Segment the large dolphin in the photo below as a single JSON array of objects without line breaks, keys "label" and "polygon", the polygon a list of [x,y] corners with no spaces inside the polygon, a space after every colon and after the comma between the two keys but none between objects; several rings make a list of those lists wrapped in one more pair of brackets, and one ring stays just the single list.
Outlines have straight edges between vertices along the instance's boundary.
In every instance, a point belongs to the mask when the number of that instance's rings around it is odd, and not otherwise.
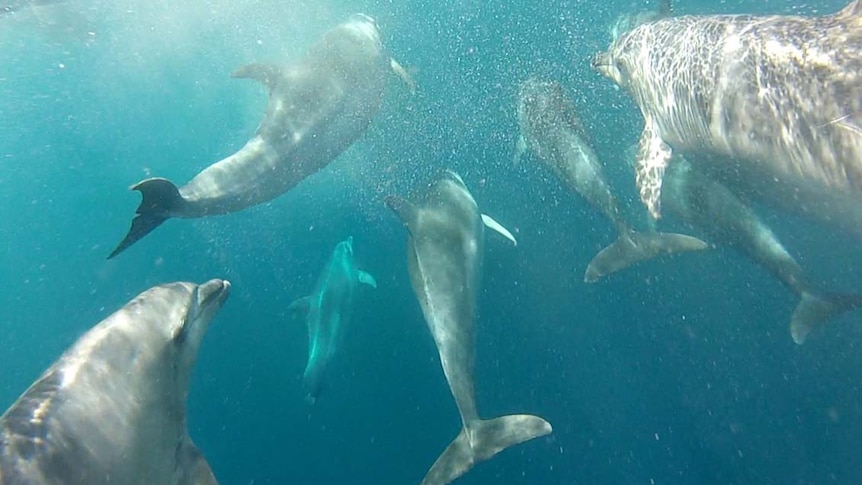
[{"label": "large dolphin", "polygon": [[700,240],[686,235],[648,232],[642,233],[634,231],[624,219],[616,199],[604,178],[602,166],[595,152],[585,140],[586,134],[578,118],[573,101],[559,82],[531,78],[519,85],[518,116],[521,134],[516,151],[516,159],[520,159],[524,151],[530,150],[573,192],[582,196],[613,223],[619,235],[618,240],[598,253],[589,264],[585,273],[585,281],[592,282],[609,273],[620,270],[638,262],[654,258],[663,254],[705,249],[708,245]]},{"label": "large dolphin", "polygon": [[[801,299],[791,315],[790,330],[792,339],[798,344],[804,343],[811,331],[817,326],[840,314],[862,306],[862,295],[834,294],[823,292],[814,287],[800,265],[785,247],[772,230],[744,201],[723,184],[699,170],[683,157],[676,154],[665,175],[665,182],[661,201],[664,208],[677,215],[693,228],[701,231],[715,242],[724,244],[735,249],[766,270],[795,293]],[[637,148],[632,146],[628,160],[634,160]]]},{"label": "large dolphin", "polygon": [[256,79],[269,90],[269,101],[266,113],[254,137],[239,151],[208,167],[180,189],[164,178],[149,178],[130,188],[142,192],[142,200],[128,234],[108,258],[116,256],[169,218],[196,218],[233,212],[271,200],[287,191],[328,164],[364,133],[381,104],[390,69],[406,78],[404,70],[385,53],[376,22],[366,15],[358,14],[329,31],[312,47],[304,58],[287,67],[258,64],[244,66],[233,73],[232,77]]},{"label": "large dolphin", "polygon": [[444,373],[461,416],[462,428],[459,434],[440,456],[424,478],[422,485],[440,485],[448,483],[467,472],[477,463],[488,459],[504,449],[552,432],[551,424],[539,417],[530,415],[510,415],[488,420],[480,419],[476,406],[473,377],[476,302],[483,258],[484,236],[484,223],[496,231],[500,226],[487,216],[480,214],[475,201],[459,176],[447,170],[427,191],[421,199],[412,202],[397,196],[387,196],[386,204],[397,213],[408,229],[408,267],[412,285],[429,328],[436,343]]},{"label": "large dolphin", "polygon": [[73,484],[138,484],[199,485],[216,483],[211,469],[188,435],[186,416],[186,403],[191,373],[203,338],[212,320],[228,296],[230,286],[227,281],[215,279],[203,284],[174,283],[154,287],[144,292],[79,338],[0,418],[0,484],[22,484],[64,485]]},{"label": "large dolphin", "polygon": [[764,200],[827,221],[862,238],[862,75],[862,2],[856,0],[836,14],[815,17],[726,15],[670,17],[642,24],[616,38],[607,51],[594,56],[593,67],[628,91],[643,114],[645,125],[640,138],[636,174],[640,196],[654,217],[660,217],[660,195],[663,176],[673,149],[729,180],[741,181]]},{"label": "large dolphin", "polygon": [[314,403],[320,394],[325,375],[332,359],[342,346],[350,320],[356,293],[360,283],[376,288],[376,281],[371,275],[358,269],[353,258],[353,238],[349,237],[337,245],[324,271],[319,277],[314,292],[310,295],[292,302],[291,308],[305,313],[308,330],[308,359],[303,378],[303,383],[308,401]]}]

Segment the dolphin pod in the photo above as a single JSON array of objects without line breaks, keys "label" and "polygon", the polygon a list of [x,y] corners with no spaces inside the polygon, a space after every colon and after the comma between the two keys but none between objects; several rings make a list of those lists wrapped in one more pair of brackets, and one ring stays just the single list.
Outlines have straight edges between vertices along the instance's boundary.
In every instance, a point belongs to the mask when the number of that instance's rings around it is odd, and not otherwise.
[{"label": "dolphin pod", "polygon": [[385,54],[376,22],[366,15],[358,14],[326,33],[318,43],[312,46],[304,58],[287,67],[254,63],[240,68],[231,75],[236,78],[249,78],[260,82],[269,92],[268,107],[256,135],[237,152],[203,170],[183,187],[178,188],[169,180],[162,178],[145,179],[130,188],[142,193],[142,200],[126,236],[108,257],[113,258],[170,218],[197,218],[234,212],[274,199],[324,167],[352,144],[366,129],[382,102],[388,73],[393,70],[410,83],[403,68]]},{"label": "dolphin pod", "polygon": [[811,17],[774,15],[770,16],[730,15],[678,16],[646,22],[619,36],[606,51],[595,55],[592,66],[630,94],[644,116],[644,127],[640,137],[635,174],[640,197],[654,217],[660,216],[662,178],[674,151],[747,189],[765,202],[824,221],[862,239],[862,77],[856,75],[862,67],[862,2],[855,0],[836,14]]},{"label": "dolphin pod", "polygon": [[360,283],[374,288],[378,285],[371,275],[357,268],[353,256],[353,238],[349,237],[337,245],[326,267],[318,279],[314,292],[310,295],[292,302],[291,308],[305,314],[308,331],[308,360],[303,376],[303,384],[308,402],[314,403],[320,394],[325,375],[334,356],[342,346],[349,326],[355,298]]},{"label": "dolphin pod", "polygon": [[665,233],[635,232],[622,216],[617,201],[604,177],[602,166],[595,152],[585,140],[585,133],[576,113],[573,101],[559,82],[531,78],[519,85],[518,116],[521,133],[516,152],[516,160],[520,159],[526,150],[530,150],[573,192],[582,196],[612,222],[619,235],[618,240],[598,253],[589,264],[585,273],[585,281],[593,282],[606,275],[642,261],[652,259],[664,254],[701,250],[707,248],[707,244],[696,238],[686,235]]},{"label": "dolphin pod", "polygon": [[[422,485],[440,485],[448,483],[470,470],[476,463],[487,460],[508,447],[551,433],[553,427],[544,419],[531,415],[508,415],[485,421],[479,417],[475,400],[473,374],[476,301],[482,266],[485,225],[491,228],[502,227],[497,223],[488,224],[490,217],[480,214],[475,201],[459,176],[447,170],[417,200],[411,201],[398,196],[387,196],[386,203],[397,214],[408,229],[407,255],[410,279],[427,325],[437,346],[443,370],[461,417],[462,429],[433,465],[422,481]],[[512,235],[507,230],[503,235],[508,238]]]},{"label": "dolphin pod", "polygon": [[153,287],[141,294],[79,338],[0,418],[0,484],[83,484],[147,483],[173,485],[196,485],[217,484],[211,469],[188,435],[186,423],[186,401],[191,373],[203,338],[212,320],[228,296],[230,285],[227,281],[215,279],[200,285],[180,282]]}]

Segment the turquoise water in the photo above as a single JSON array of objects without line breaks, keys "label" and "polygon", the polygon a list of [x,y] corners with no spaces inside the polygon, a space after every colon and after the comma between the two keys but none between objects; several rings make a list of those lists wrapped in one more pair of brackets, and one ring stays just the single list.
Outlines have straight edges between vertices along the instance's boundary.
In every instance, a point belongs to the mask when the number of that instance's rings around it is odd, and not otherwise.
[{"label": "turquoise water", "polygon": [[[517,83],[533,73],[562,80],[570,89],[615,188],[640,228],[646,226],[622,152],[636,140],[643,119],[629,99],[588,67],[590,56],[608,44],[607,28],[620,12],[650,8],[633,2],[482,2],[478,1],[392,2],[144,2],[73,1],[0,19],[0,295],[0,408],[5,409],[77,337],[139,292],[160,282],[224,277],[233,283],[232,294],[203,344],[189,399],[190,432],[223,484],[304,483],[417,483],[459,429],[458,415],[407,277],[404,227],[382,202],[386,194],[407,194],[445,167],[459,171],[481,207],[518,235],[518,247],[488,235],[478,326],[476,375],[479,412],[487,417],[517,412],[540,414],[555,426],[552,435],[518,446],[471,470],[458,484],[687,483],[861,483],[858,452],[862,444],[860,313],[837,318],[800,348],[791,341],[786,327],[796,298],[765,272],[731,250],[722,249],[643,264],[590,286],[581,282],[586,263],[615,237],[612,227],[532,159],[514,168],[511,161],[516,138],[515,97]],[[274,201],[232,215],[194,220],[170,220],[115,260],[104,259],[125,233],[140,197],[127,187],[148,175],[182,182],[239,147],[253,134],[265,105],[265,92],[254,83],[228,77],[239,64],[297,58],[321,34],[356,11],[376,16],[390,52],[414,75],[420,90],[413,97],[393,77],[387,98],[367,135],[321,172]],[[344,351],[331,371],[327,390],[313,407],[304,402],[300,382],[308,348],[303,320],[290,317],[288,304],[311,291],[335,244],[352,234],[359,266],[376,277],[379,289],[361,294]],[[860,257],[853,243],[800,220],[764,209],[761,213],[816,281],[837,291],[859,289]],[[844,1],[678,1],[676,13],[823,13],[838,10]],[[687,230],[670,219],[663,229]]]}]

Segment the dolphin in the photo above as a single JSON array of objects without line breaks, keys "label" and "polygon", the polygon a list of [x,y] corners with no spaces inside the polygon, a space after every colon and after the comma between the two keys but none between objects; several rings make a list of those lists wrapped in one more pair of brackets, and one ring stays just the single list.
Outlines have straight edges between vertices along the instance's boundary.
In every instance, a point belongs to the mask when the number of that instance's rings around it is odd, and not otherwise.
[{"label": "dolphin", "polygon": [[215,484],[216,480],[207,462],[187,433],[186,402],[191,374],[201,342],[212,320],[228,296],[230,285],[226,280],[213,279],[201,285],[179,282],[154,287],[141,294],[79,338],[0,418],[0,484],[154,484],[187,485]]},{"label": "dolphin", "polygon": [[529,415],[510,415],[488,420],[480,419],[475,400],[473,376],[474,350],[474,323],[484,247],[484,224],[493,229],[500,224],[487,223],[491,218],[480,214],[475,201],[459,176],[449,170],[433,183],[420,199],[412,202],[398,196],[387,196],[386,202],[408,228],[408,267],[412,285],[429,328],[437,346],[443,370],[461,417],[462,430],[435,462],[422,481],[422,485],[440,485],[448,483],[470,470],[476,463],[487,460],[506,448],[551,433],[551,425],[540,417]]},{"label": "dolphin", "polygon": [[385,90],[387,73],[392,70],[410,82],[403,68],[385,53],[376,22],[366,15],[356,14],[347,21],[328,31],[318,43],[311,47],[306,56],[288,67],[260,64],[245,65],[233,73],[232,77],[255,79],[269,90],[269,101],[266,113],[255,135],[237,152],[203,170],[180,189],[165,178],[150,178],[133,185],[130,189],[142,192],[142,201],[128,233],[108,258],[113,258],[171,217],[196,218],[235,212],[276,198],[328,164],[364,133],[381,104]]},{"label": "dolphin", "polygon": [[307,365],[302,379],[308,401],[313,404],[320,394],[326,371],[333,357],[342,346],[346,330],[349,326],[355,296],[360,283],[376,288],[376,281],[371,275],[358,269],[353,258],[353,238],[349,237],[337,245],[324,271],[319,278],[313,294],[292,302],[291,308],[305,313],[308,330],[309,351]]},{"label": "dolphin", "polygon": [[605,52],[595,55],[592,66],[629,93],[644,116],[635,172],[640,197],[654,218],[661,217],[660,198],[663,176],[674,150],[729,181],[740,180],[765,201],[832,223],[862,238],[862,108],[862,2],[856,0],[835,14],[814,17],[729,15],[677,16],[644,23],[618,37]]},{"label": "dolphin", "polygon": [[[677,215],[691,227],[706,234],[714,241],[725,244],[738,251],[763,268],[796,294],[800,299],[791,316],[790,331],[793,342],[802,345],[815,327],[843,313],[862,307],[862,295],[825,293],[813,287],[801,266],[785,247],[772,230],[755,212],[752,208],[724,184],[705,174],[680,155],[674,155],[674,161],[668,168],[662,193],[662,206]],[[634,162],[637,147],[632,147],[626,159]]]},{"label": "dolphin", "polygon": [[516,151],[516,160],[520,159],[526,150],[530,150],[573,192],[582,196],[612,222],[619,235],[618,240],[598,253],[588,265],[584,281],[593,282],[605,275],[622,269],[638,262],[654,258],[662,254],[701,250],[708,247],[706,243],[696,238],[679,234],[655,233],[641,233],[634,231],[621,214],[617,201],[604,177],[602,166],[595,152],[585,140],[586,134],[577,116],[573,101],[559,82],[531,78],[521,84],[519,89],[518,116],[521,134]]}]

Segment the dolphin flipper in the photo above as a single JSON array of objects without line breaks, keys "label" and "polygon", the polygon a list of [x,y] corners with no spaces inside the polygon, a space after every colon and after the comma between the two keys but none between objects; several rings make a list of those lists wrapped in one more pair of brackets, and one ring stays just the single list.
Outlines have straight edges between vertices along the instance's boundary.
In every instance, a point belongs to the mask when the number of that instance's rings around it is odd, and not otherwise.
[{"label": "dolphin flipper", "polygon": [[273,65],[255,63],[242,66],[230,74],[232,78],[252,79],[260,82],[266,86],[269,90],[273,90],[278,83],[279,79],[283,76],[281,68]]},{"label": "dolphin flipper", "polygon": [[444,485],[461,476],[472,468],[475,464],[489,459],[501,451],[513,446],[551,433],[552,429],[550,423],[535,415],[510,415],[488,420],[477,420],[468,423],[440,456],[423,479],[422,485]]},{"label": "dolphin flipper", "polygon": [[515,146],[513,160],[513,166],[517,167],[520,163],[520,161],[523,157],[526,152],[527,152],[528,148],[527,142],[523,134],[518,136]]},{"label": "dolphin flipper", "polygon": [[180,478],[176,483],[179,485],[219,485],[207,461],[199,450],[190,440],[186,440],[181,446],[179,452],[177,468],[182,471]]},{"label": "dolphin flipper", "polygon": [[171,181],[163,178],[152,178],[141,181],[130,189],[140,191],[142,195],[142,200],[137,210],[130,229],[125,237],[112,253],[107,258],[111,259],[145,236],[169,218],[183,205],[184,201],[177,188]]},{"label": "dolphin flipper", "polygon": [[600,251],[589,264],[585,273],[585,282],[594,282],[606,275],[620,270],[639,262],[655,258],[661,255],[706,249],[709,245],[700,239],[690,236],[672,233],[641,233],[633,231],[622,232],[618,240]]},{"label": "dolphin flipper", "polygon": [[816,325],[824,323],[837,316],[862,306],[862,295],[849,294],[816,295],[810,292],[803,291],[799,302],[793,312],[790,325],[791,336],[796,344],[801,345],[806,341],[807,337]]},{"label": "dolphin flipper", "polygon": [[636,182],[641,200],[654,218],[659,219],[661,210],[660,204],[662,180],[672,154],[671,149],[662,139],[655,121],[651,118],[647,118],[644,128],[639,141],[636,162]]},{"label": "dolphin flipper", "polygon": [[517,241],[510,231],[503,226],[491,217],[486,214],[481,214],[481,218],[485,226],[493,230],[511,241],[513,245],[517,246]]},{"label": "dolphin flipper", "polygon": [[415,94],[417,88],[416,83],[404,67],[393,58],[390,58],[390,67],[393,71],[407,86],[411,94]]},{"label": "dolphin flipper", "polygon": [[363,271],[358,271],[358,278],[359,282],[367,285],[372,287],[376,289],[377,288],[377,284],[375,279],[372,275],[368,273]]}]

